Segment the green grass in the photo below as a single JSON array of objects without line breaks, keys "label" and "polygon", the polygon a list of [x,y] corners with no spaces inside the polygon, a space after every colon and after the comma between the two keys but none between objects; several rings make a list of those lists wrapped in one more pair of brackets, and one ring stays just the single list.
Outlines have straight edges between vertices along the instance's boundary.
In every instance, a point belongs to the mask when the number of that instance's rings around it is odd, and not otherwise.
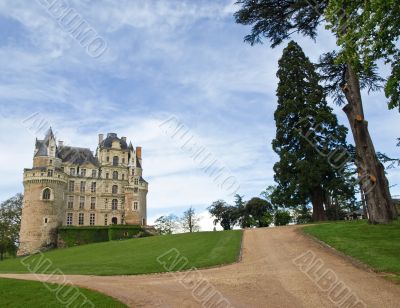
[{"label": "green grass", "polygon": [[[188,269],[193,266],[199,268],[231,263],[237,261],[240,250],[242,231],[238,230],[218,232],[201,232],[149,237],[127,240],[106,242],[49,251],[42,255],[51,261],[52,266],[43,272],[44,266],[36,272],[50,273],[55,269],[59,269],[66,274],[103,275],[124,275],[153,273],[169,271],[157,261],[157,257],[174,248],[179,252],[181,256],[187,258],[189,262],[183,269]],[[0,262],[0,273],[29,273],[28,268],[23,265],[21,257]],[[23,262],[37,264],[39,258],[35,254]],[[168,256],[176,257],[173,254]]]},{"label": "green grass", "polygon": [[[10,279],[6,279],[0,278],[0,302],[2,307],[66,307],[57,298],[57,290],[58,286],[54,284],[45,284],[35,281],[29,281]],[[97,292],[82,288],[78,288],[80,296],[75,303],[83,303],[87,299],[93,303],[95,307],[128,307],[117,300]],[[69,303],[69,301],[73,301],[73,294],[78,294],[72,292],[64,298],[65,303]],[[47,290],[46,286],[47,286],[55,291]],[[60,289],[59,296],[61,294],[64,289]],[[87,305],[84,307],[91,307],[91,305]]]},{"label": "green grass", "polygon": [[387,225],[371,225],[364,221],[346,221],[331,223],[326,223],[304,227],[304,232],[313,236],[325,242],[336,249],[370,266],[380,272],[389,272],[395,274],[395,280],[400,280],[400,220]]}]

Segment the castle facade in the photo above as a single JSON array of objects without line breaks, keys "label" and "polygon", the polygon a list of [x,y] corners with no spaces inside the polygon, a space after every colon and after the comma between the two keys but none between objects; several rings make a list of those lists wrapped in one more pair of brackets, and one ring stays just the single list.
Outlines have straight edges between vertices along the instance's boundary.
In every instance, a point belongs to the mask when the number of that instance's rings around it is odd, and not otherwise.
[{"label": "castle facade", "polygon": [[17,255],[24,255],[55,246],[57,241],[57,227],[62,226],[104,226],[112,224],[127,224],[146,225],[147,211],[146,197],[148,190],[148,183],[142,178],[142,147],[133,148],[132,143],[127,144],[126,136],[120,138],[114,133],[108,133],[105,139],[103,134],[99,134],[98,145],[95,155],[89,148],[72,147],[64,145],[62,141],[57,142],[51,128],[43,140],[36,140],[32,168],[24,169],[23,179],[24,189],[24,196],[20,235],[20,247]]}]

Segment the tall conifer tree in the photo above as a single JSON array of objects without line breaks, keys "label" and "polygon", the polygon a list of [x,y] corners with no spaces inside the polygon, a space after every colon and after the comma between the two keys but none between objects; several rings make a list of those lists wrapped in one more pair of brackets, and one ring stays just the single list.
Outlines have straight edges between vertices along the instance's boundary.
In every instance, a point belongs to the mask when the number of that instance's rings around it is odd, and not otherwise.
[{"label": "tall conifer tree", "polygon": [[298,44],[291,41],[284,50],[282,57],[279,61],[279,67],[277,75],[279,82],[277,90],[278,105],[274,115],[276,124],[276,137],[272,142],[274,151],[279,155],[280,160],[274,165],[275,179],[278,185],[272,195],[272,201],[279,205],[292,207],[306,204],[311,201],[313,208],[313,220],[322,220],[326,219],[324,207],[328,194],[335,190],[333,186],[338,187],[346,180],[340,176],[338,170],[329,163],[329,153],[333,153],[339,149],[345,149],[347,129],[343,126],[338,124],[337,119],[326,101],[323,87],[319,85],[319,75],[315,72],[315,67],[305,55]]}]

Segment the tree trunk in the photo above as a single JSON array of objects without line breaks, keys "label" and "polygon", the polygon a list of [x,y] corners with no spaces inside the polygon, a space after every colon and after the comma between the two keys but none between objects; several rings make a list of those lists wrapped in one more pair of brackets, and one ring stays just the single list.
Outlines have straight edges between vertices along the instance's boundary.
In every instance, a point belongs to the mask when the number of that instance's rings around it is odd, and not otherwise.
[{"label": "tree trunk", "polygon": [[323,193],[322,187],[318,186],[313,189],[311,193],[311,200],[313,207],[312,220],[315,221],[319,221],[326,220],[326,216],[323,204],[324,204],[325,199],[324,192]]},{"label": "tree trunk", "polygon": [[368,122],[365,121],[360,88],[358,76],[349,64],[346,71],[346,83],[342,89],[346,97],[348,103],[343,109],[348,118],[355,142],[356,154],[356,162],[360,183],[366,200],[369,216],[369,222],[374,224],[381,223],[387,223],[397,218],[397,211],[393,204],[390,194],[388,181],[385,175],[384,168],[378,159],[368,130]]}]

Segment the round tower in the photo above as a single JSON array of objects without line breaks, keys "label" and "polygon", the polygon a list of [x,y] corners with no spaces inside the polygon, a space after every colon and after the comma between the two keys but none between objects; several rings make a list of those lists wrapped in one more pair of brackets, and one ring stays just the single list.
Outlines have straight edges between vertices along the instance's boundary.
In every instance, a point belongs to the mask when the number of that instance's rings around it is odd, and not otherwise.
[{"label": "round tower", "polygon": [[67,176],[60,167],[60,160],[56,154],[56,147],[54,135],[50,129],[44,140],[36,140],[35,150],[33,162],[33,169],[24,169],[24,195],[20,235],[20,243],[18,255],[24,255],[55,246],[57,241],[57,228],[62,224],[65,207],[64,194],[67,187]]}]

